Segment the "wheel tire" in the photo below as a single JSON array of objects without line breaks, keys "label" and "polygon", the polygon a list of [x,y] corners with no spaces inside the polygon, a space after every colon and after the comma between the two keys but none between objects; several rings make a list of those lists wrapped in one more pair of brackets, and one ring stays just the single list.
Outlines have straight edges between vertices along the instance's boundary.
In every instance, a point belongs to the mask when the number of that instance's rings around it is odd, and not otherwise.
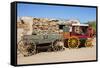
[{"label": "wheel tire", "polygon": [[22,56],[26,56],[24,57],[36,54],[36,46],[34,42],[30,43],[29,45],[25,45],[24,40],[20,40],[22,41],[19,41],[17,51],[18,53],[18,51],[22,54],[24,55]]},{"label": "wheel tire", "polygon": [[31,44],[30,51],[31,51],[31,55],[37,54],[36,53],[36,45],[33,41]]},{"label": "wheel tire", "polygon": [[88,38],[85,43],[85,47],[93,47],[92,40],[92,38]]},{"label": "wheel tire", "polygon": [[22,54],[24,55],[23,51],[25,50],[23,48],[24,44],[22,40],[18,42],[17,47],[18,45],[17,50],[17,55]]},{"label": "wheel tire", "polygon": [[68,39],[68,47],[71,48],[78,48],[80,43],[79,39],[76,37],[72,37]]},{"label": "wheel tire", "polygon": [[[60,51],[65,49],[64,46],[64,42],[60,40],[55,40],[57,41],[54,41],[53,45],[52,49],[53,47],[53,51]],[[61,41],[62,45],[60,43]]]}]

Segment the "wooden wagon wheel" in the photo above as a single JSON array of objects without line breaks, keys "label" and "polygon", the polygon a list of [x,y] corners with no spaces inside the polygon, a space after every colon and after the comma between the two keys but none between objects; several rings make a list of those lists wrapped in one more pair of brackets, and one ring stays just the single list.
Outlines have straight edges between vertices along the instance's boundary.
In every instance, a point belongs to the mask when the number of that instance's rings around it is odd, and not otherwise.
[{"label": "wooden wagon wheel", "polygon": [[22,53],[23,49],[22,49],[24,45],[22,41],[23,40],[20,40],[17,45],[17,54],[18,56],[21,52],[23,55],[23,51]]},{"label": "wooden wagon wheel", "polygon": [[88,47],[93,47],[92,40],[92,38],[88,38],[85,43],[85,46]]},{"label": "wooden wagon wheel", "polygon": [[78,47],[80,43],[79,38],[77,37],[70,37],[68,40],[68,47],[71,48],[78,48]]},{"label": "wooden wagon wheel", "polygon": [[24,55],[25,56],[29,56],[35,54],[36,54],[36,44],[33,42],[29,44],[25,44],[25,42],[26,41],[22,40],[20,41],[19,41],[17,49],[17,55],[18,53],[18,52]]},{"label": "wooden wagon wheel", "polygon": [[65,43],[61,40],[57,40],[53,42],[53,48],[52,46],[53,50],[53,51],[57,51],[64,50],[65,49],[64,44]]},{"label": "wooden wagon wheel", "polygon": [[28,52],[31,54],[29,55],[32,55],[36,54],[36,44],[32,41],[32,43],[28,44],[31,46],[28,48]]}]

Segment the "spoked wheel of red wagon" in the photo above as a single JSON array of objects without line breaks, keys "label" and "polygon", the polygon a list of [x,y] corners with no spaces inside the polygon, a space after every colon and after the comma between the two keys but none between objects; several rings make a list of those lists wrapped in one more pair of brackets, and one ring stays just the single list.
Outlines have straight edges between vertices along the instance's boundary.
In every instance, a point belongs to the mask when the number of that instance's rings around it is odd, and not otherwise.
[{"label": "spoked wheel of red wagon", "polygon": [[85,43],[85,47],[93,47],[92,41],[93,43],[92,38],[88,38]]},{"label": "spoked wheel of red wagon", "polygon": [[78,47],[80,43],[79,38],[77,37],[70,37],[68,40],[68,47],[71,48],[78,48]]},{"label": "spoked wheel of red wagon", "polygon": [[26,41],[25,40],[21,40],[21,42],[20,40],[18,44],[17,47],[18,45],[17,49],[17,53],[18,55],[21,54],[24,56],[29,56],[35,54],[36,54],[36,44],[34,42],[28,43],[30,44],[25,43]]}]

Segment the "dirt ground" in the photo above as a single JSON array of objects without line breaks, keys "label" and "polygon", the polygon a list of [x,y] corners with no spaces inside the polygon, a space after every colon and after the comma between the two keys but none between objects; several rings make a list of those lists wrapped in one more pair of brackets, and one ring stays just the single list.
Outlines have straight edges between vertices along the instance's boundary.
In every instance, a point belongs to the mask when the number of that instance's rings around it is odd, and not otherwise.
[{"label": "dirt ground", "polygon": [[78,61],[92,60],[96,60],[96,42],[95,44],[96,40],[95,38],[93,41],[93,45],[95,45],[91,48],[84,48],[86,47],[75,49],[71,49],[67,48],[63,51],[53,52],[42,52],[35,55],[30,56],[28,57],[24,57],[20,54],[21,55],[18,55],[17,63],[20,65],[21,64],[30,64],[45,63],[59,62],[63,62]]}]

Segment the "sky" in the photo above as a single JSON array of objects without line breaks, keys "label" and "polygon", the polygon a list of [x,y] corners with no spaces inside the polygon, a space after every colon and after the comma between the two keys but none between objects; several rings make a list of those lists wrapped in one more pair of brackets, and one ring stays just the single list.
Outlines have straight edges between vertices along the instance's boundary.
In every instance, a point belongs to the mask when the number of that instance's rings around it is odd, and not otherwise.
[{"label": "sky", "polygon": [[57,6],[49,5],[45,5],[41,4],[43,5],[35,4],[28,4],[18,3],[17,6],[17,17],[29,16],[33,17],[42,18],[49,18],[53,19],[51,18],[58,19],[67,19],[65,20],[72,19],[78,19],[81,23],[85,23],[89,21],[93,21],[96,20],[96,8],[88,7],[83,7],[69,6],[59,6],[55,5]]}]

